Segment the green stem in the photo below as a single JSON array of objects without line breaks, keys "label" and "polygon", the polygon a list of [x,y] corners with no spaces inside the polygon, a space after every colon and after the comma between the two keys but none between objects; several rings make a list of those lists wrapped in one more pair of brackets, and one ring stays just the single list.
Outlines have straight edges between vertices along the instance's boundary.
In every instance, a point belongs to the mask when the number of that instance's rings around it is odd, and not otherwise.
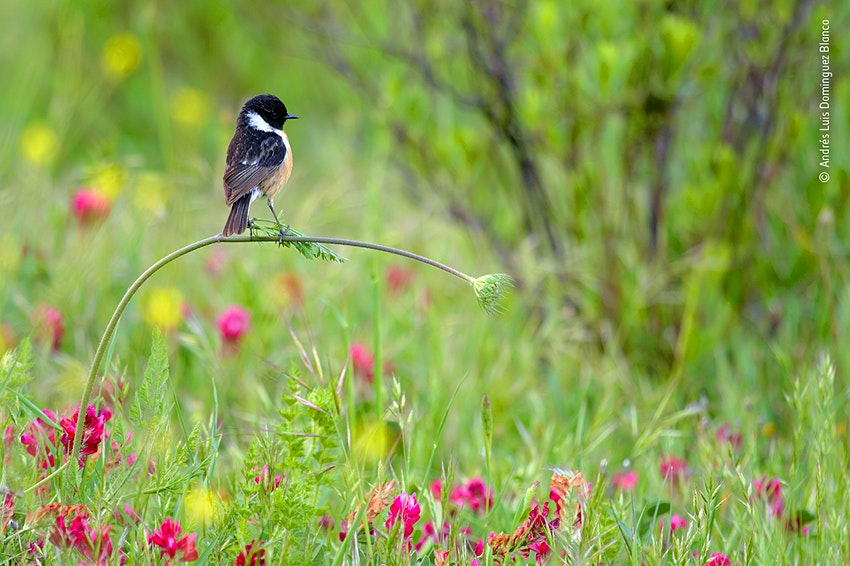
[{"label": "green stem", "polygon": [[[111,340],[122,314],[132,298],[143,284],[155,273],[164,266],[182,256],[199,249],[217,243],[270,242],[277,242],[279,236],[238,236],[225,239],[219,234],[201,240],[174,251],[153,264],[139,276],[127,290],[116,308],[99,342],[89,373],[80,404],[80,409],[73,442],[71,462],[78,461],[80,453],[85,420],[86,409],[89,403],[94,383],[108,345]],[[475,282],[475,278],[453,268],[421,255],[395,248],[361,241],[338,238],[299,236],[283,237],[283,241],[314,243],[357,247],[399,255],[440,269],[465,281],[471,285]],[[72,465],[70,469],[76,469]]]}]

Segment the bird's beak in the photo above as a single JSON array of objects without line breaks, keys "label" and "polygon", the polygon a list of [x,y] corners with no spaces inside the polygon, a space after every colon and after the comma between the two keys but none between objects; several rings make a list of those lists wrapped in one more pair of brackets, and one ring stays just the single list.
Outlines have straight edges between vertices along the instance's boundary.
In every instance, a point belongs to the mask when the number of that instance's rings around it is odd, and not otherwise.
[{"label": "bird's beak", "polygon": [[285,117],[285,119],[298,119],[299,117],[295,115],[289,114],[288,113]]}]

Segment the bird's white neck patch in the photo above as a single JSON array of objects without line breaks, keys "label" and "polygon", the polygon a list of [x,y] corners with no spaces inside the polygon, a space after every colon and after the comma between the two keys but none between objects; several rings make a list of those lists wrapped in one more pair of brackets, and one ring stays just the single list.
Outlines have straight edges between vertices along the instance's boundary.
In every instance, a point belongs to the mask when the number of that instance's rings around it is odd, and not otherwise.
[{"label": "bird's white neck patch", "polygon": [[247,114],[247,119],[250,126],[258,130],[262,131],[275,133],[283,137],[283,131],[275,128],[272,126],[263,118],[257,113],[253,111],[249,111]]}]

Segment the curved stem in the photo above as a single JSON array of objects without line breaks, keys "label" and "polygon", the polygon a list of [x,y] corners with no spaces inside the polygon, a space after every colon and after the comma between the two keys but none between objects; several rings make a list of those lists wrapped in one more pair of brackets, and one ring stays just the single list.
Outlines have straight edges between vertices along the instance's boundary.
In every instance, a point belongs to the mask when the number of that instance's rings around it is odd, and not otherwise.
[{"label": "curved stem", "polygon": [[[81,400],[72,448],[71,461],[79,461],[86,411],[97,374],[108,345],[111,340],[121,316],[132,298],[143,284],[156,272],[169,263],[186,254],[215,243],[270,242],[279,242],[279,236],[238,236],[225,239],[219,234],[201,240],[174,251],[153,264],[139,276],[127,290],[113,313],[99,342],[91,367]],[[475,283],[475,278],[446,265],[426,257],[403,250],[373,243],[339,238],[296,236],[288,237],[284,236],[283,241],[337,245],[364,248],[394,254],[427,264],[442,270],[463,280],[471,285]]]},{"label": "curved stem", "polygon": [[[361,241],[341,238],[299,236],[297,237],[284,237],[282,241],[313,243],[357,247],[394,254],[414,260],[442,270],[463,280],[472,285],[476,279],[458,270],[424,256],[393,247]],[[279,236],[256,236],[252,239],[249,235],[219,240],[223,243],[233,243],[249,241],[269,241],[278,242]]]}]

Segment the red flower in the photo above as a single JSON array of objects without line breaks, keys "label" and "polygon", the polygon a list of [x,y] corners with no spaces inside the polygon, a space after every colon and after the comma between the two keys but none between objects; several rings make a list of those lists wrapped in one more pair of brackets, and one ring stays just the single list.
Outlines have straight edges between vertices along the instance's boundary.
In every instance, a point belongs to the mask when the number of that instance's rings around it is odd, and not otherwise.
[{"label": "red flower", "polygon": [[396,294],[407,288],[415,278],[415,273],[413,270],[397,266],[389,266],[386,272],[386,281],[388,289],[393,293]]},{"label": "red flower", "polygon": [[[98,413],[93,405],[89,405],[86,410],[80,455],[78,464],[81,469],[84,465],[85,456],[99,453],[99,447],[105,435],[104,426],[111,418],[111,411],[104,407]],[[71,419],[64,415],[60,418],[59,423],[63,430],[60,440],[66,450],[66,453],[70,453],[74,441],[79,414],[79,409],[73,413]]]},{"label": "red flower", "polygon": [[322,530],[327,532],[333,530],[335,526],[335,522],[333,518],[329,515],[324,515],[319,518],[318,523],[318,527]]},{"label": "red flower", "polygon": [[630,471],[617,473],[612,477],[612,485],[616,488],[622,491],[631,491],[637,486],[638,476],[635,470],[628,470]]},{"label": "red flower", "polygon": [[269,493],[270,493],[280,486],[281,479],[286,476],[278,475],[274,476],[273,480],[270,480],[268,464],[264,464],[259,475],[253,478],[254,483],[262,486]]},{"label": "red flower", "polygon": [[415,493],[410,495],[403,491],[398,497],[397,495],[390,506],[388,518],[385,524],[386,530],[391,530],[397,521],[401,521],[403,528],[403,538],[405,547],[409,548],[411,544],[411,539],[415,523],[420,519],[420,506],[416,499]]},{"label": "red flower", "polygon": [[661,459],[660,470],[662,477],[665,481],[669,481],[675,484],[685,479],[687,475],[687,461],[683,459],[672,456],[666,456]]},{"label": "red flower", "polygon": [[477,477],[469,480],[466,484],[455,487],[449,495],[449,501],[459,507],[468,507],[474,512],[480,515],[484,514],[486,509],[493,509],[493,489],[487,489],[482,478]]},{"label": "red flower", "polygon": [[238,554],[233,566],[265,566],[265,549],[261,547],[261,544],[257,544],[254,548],[255,541],[253,540],[246,545],[245,549]]},{"label": "red flower", "polygon": [[108,564],[113,551],[112,541],[109,535],[110,525],[102,525],[98,528],[90,527],[88,514],[84,511],[78,511],[70,521],[66,521],[66,515],[59,514],[56,519],[56,525],[49,538],[50,542],[59,548],[76,548],[91,564],[104,565]]},{"label": "red flower", "polygon": [[374,376],[374,357],[367,346],[362,343],[353,343],[350,348],[350,355],[352,362],[355,376],[362,378],[368,383],[372,383]]},{"label": "red flower", "polygon": [[107,198],[89,189],[80,189],[74,195],[72,199],[72,211],[78,222],[82,225],[86,225],[98,220],[106,218],[110,211],[110,203]]},{"label": "red flower", "polygon": [[176,521],[170,518],[165,518],[162,523],[159,529],[155,530],[153,534],[148,536],[148,543],[161,549],[161,555],[169,558],[175,558],[178,553],[182,554],[181,561],[186,562],[194,561],[198,559],[199,554],[195,546],[195,541],[197,537],[196,533],[178,538],[182,530],[180,524]]},{"label": "red flower", "polygon": [[705,566],[730,566],[731,564],[730,558],[724,553],[711,553],[709,560],[705,564]]},{"label": "red flower", "polygon": [[59,310],[45,305],[41,305],[33,312],[33,326],[38,329],[37,335],[40,340],[44,340],[49,342],[54,352],[59,350],[64,332],[64,321],[63,316]]},{"label": "red flower", "polygon": [[551,550],[546,538],[541,538],[529,544],[529,550],[536,552],[535,561],[538,564],[542,564],[543,559]]},{"label": "red flower", "polygon": [[[26,431],[20,436],[20,442],[25,446],[28,453],[37,458],[37,463],[42,469],[46,469],[55,465],[55,458],[52,451],[56,446],[55,427],[45,423],[40,417],[28,425]],[[56,422],[56,414],[46,408],[43,412],[51,421]]]},{"label": "red flower", "polygon": [[249,329],[250,323],[250,313],[246,310],[239,306],[234,305],[226,308],[219,317],[217,323],[222,340],[226,344],[237,346]]}]

